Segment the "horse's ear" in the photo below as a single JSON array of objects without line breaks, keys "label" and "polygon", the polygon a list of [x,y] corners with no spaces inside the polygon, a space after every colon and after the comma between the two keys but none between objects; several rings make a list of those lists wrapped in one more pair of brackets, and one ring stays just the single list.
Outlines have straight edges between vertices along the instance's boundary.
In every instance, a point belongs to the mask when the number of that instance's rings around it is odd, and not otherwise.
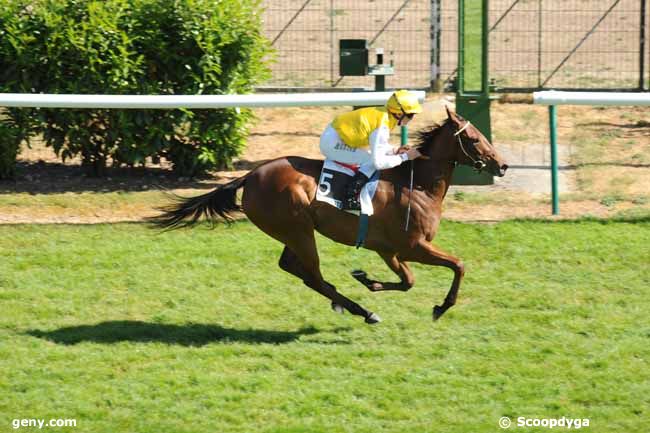
[{"label": "horse's ear", "polygon": [[446,105],[445,108],[447,112],[448,118],[448,119],[456,124],[459,124],[460,122],[459,117],[456,112],[449,108],[450,107]]},{"label": "horse's ear", "polygon": [[459,115],[454,111],[449,108],[449,106],[445,106],[446,112],[447,110],[448,119],[452,122],[458,125],[464,120],[462,116]]},{"label": "horse's ear", "polygon": [[454,115],[453,111],[451,111],[448,105],[445,105],[445,107],[448,117],[448,119],[452,119]]}]

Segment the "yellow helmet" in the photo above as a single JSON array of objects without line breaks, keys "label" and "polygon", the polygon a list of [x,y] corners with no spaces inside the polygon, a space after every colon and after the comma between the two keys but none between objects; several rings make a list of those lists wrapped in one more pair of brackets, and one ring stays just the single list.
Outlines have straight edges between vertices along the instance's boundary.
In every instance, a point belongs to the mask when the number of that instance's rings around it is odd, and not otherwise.
[{"label": "yellow helmet", "polygon": [[408,114],[416,114],[422,112],[422,108],[415,94],[406,90],[398,90],[393,93],[387,102],[386,106],[389,111],[397,115]]}]

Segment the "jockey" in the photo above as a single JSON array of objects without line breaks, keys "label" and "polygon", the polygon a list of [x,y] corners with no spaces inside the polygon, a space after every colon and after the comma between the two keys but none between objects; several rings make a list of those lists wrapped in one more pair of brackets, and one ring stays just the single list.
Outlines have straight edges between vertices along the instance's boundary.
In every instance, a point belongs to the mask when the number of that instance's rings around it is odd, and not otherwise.
[{"label": "jockey", "polygon": [[342,163],[359,166],[359,170],[347,187],[343,208],[356,210],[360,208],[359,195],[362,188],[376,170],[382,170],[396,167],[405,161],[415,159],[421,155],[417,149],[396,148],[389,144],[390,131],[396,126],[406,126],[416,114],[422,112],[422,108],[415,94],[406,90],[398,90],[392,94],[384,107],[367,107],[338,115],[326,128],[320,139],[320,149],[325,157]]}]

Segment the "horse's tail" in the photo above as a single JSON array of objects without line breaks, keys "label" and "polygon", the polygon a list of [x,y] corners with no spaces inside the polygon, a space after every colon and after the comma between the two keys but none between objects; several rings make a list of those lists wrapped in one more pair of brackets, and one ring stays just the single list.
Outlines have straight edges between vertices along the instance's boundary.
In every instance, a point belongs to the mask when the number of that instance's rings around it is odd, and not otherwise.
[{"label": "horse's tail", "polygon": [[159,215],[150,218],[147,220],[160,228],[167,229],[174,229],[192,226],[196,224],[203,215],[210,220],[214,220],[218,216],[228,222],[233,221],[232,212],[241,211],[241,206],[236,203],[236,191],[245,184],[247,176],[242,176],[205,194],[194,197],[186,198],[174,196],[176,203],[160,209],[163,212]]}]

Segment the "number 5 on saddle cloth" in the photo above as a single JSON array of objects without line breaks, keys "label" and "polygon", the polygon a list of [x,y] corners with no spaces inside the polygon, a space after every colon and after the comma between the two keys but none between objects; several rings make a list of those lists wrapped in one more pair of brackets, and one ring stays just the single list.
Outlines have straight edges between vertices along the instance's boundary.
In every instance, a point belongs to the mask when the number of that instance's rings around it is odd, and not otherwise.
[{"label": "number 5 on saddle cloth", "polygon": [[[346,184],[351,181],[355,174],[358,167],[349,165],[326,159],[323,165],[317,189],[316,200],[324,202],[341,209],[345,196]],[[377,188],[379,177],[379,171],[375,171],[370,177],[370,179],[363,187],[360,194],[360,201],[361,205],[359,227],[356,245],[358,248],[363,245],[368,229],[368,217],[373,214],[372,198],[373,198]],[[347,211],[354,214],[359,214],[359,211]]]}]

